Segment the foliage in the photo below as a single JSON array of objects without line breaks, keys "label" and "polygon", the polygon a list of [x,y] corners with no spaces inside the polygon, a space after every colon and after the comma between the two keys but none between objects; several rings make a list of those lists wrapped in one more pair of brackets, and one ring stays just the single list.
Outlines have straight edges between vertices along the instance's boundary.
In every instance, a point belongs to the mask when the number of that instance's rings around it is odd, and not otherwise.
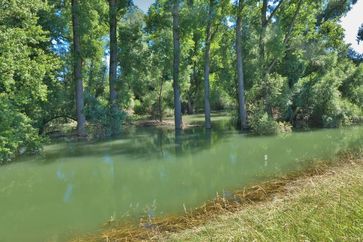
[{"label": "foliage", "polygon": [[[321,71],[320,73],[314,72],[303,78],[301,78],[295,86],[294,102],[300,115],[305,116],[309,123],[316,126],[320,125],[324,127],[337,127],[354,123],[360,122],[362,113],[360,98],[355,97],[355,93],[359,93],[362,86],[360,72],[361,66],[357,68],[352,64],[348,62],[337,63],[338,59],[336,55],[325,55],[322,60],[314,59],[314,65],[318,65]],[[353,90],[349,87],[353,81]]]},{"label": "foliage", "polygon": [[268,115],[266,111],[265,112],[264,107],[262,103],[258,104],[260,105],[250,105],[250,120],[249,120],[251,128],[252,133],[256,135],[274,135],[293,132],[292,131],[292,127],[290,123],[281,121],[277,121]]},{"label": "foliage", "polygon": [[43,112],[42,105],[47,102],[49,90],[47,84],[51,82],[54,78],[54,71],[58,66],[58,58],[48,51],[46,47],[49,40],[47,33],[38,23],[38,18],[37,14],[41,11],[48,11],[48,6],[42,1],[38,0],[30,1],[19,0],[17,1],[2,1],[0,9],[0,102],[0,163],[14,157],[14,155],[27,151],[32,152],[39,149],[40,138],[35,125],[37,119],[41,119]]},{"label": "foliage", "polygon": [[41,138],[37,135],[37,130],[32,127],[31,120],[26,115],[16,110],[16,108],[6,99],[4,95],[0,95],[0,160],[0,164],[9,161],[17,155],[22,154],[26,152],[31,153],[39,151],[41,147]]}]

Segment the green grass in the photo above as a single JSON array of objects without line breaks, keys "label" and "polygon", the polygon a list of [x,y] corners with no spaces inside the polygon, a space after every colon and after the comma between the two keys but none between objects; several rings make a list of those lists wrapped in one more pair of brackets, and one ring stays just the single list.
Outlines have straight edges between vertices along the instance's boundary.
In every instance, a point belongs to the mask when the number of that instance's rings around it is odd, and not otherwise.
[{"label": "green grass", "polygon": [[179,241],[294,241],[363,241],[363,162],[356,164],[332,168],[324,175],[299,179],[286,187],[286,193],[278,194],[273,200],[248,206],[238,212],[219,216],[203,226],[169,235],[163,239]]}]

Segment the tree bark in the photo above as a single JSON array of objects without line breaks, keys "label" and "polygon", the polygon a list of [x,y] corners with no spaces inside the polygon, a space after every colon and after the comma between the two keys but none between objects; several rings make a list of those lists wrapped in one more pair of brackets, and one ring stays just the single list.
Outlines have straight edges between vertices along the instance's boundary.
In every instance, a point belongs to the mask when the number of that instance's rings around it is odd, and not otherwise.
[{"label": "tree bark", "polygon": [[237,68],[238,90],[239,112],[240,124],[240,128],[243,129],[247,129],[247,116],[245,100],[245,93],[244,80],[243,65],[242,46],[241,39],[242,35],[241,31],[242,27],[242,18],[243,0],[239,0],[237,12],[236,34],[236,44],[237,64]]},{"label": "tree bark", "polygon": [[109,79],[109,89],[110,95],[109,99],[111,112],[111,135],[116,135],[119,129],[119,125],[117,122],[117,113],[118,109],[117,102],[116,81],[117,77],[117,0],[109,0],[109,23],[110,33],[109,31],[110,37],[110,56]]},{"label": "tree bark", "polygon": [[182,129],[182,125],[181,102],[180,92],[179,77],[180,55],[180,35],[179,12],[179,0],[174,0],[173,5],[172,16],[173,14],[173,53],[174,57],[173,62],[173,78],[174,100],[174,108],[175,128],[176,130],[180,130]]},{"label": "tree bark", "polygon": [[162,100],[162,95],[164,80],[164,78],[162,78],[159,89],[158,98],[159,119],[160,123],[163,121],[163,115]]},{"label": "tree bark", "polygon": [[193,32],[193,37],[194,45],[192,53],[190,57],[190,61],[192,66],[192,71],[190,77],[190,86],[188,92],[188,104],[187,111],[189,115],[194,114],[194,97],[198,90],[197,70],[197,60],[193,59],[193,58],[197,56],[198,52],[199,37],[194,33]]},{"label": "tree bark", "polygon": [[81,47],[80,40],[79,14],[79,0],[72,0],[71,5],[72,3],[72,16],[73,38],[73,57],[74,79],[76,83],[76,105],[77,127],[77,135],[81,137],[87,136],[86,135],[85,125],[86,121],[84,113],[84,103],[83,90],[82,67]]},{"label": "tree bark", "polygon": [[267,76],[265,70],[265,42],[264,44],[265,39],[266,31],[268,23],[267,18],[267,14],[268,0],[263,0],[263,1],[261,9],[261,16],[260,14],[261,20],[261,27],[259,39],[259,53],[261,72],[262,85],[263,85],[262,89],[263,91],[263,98],[264,106],[265,110],[269,116],[270,117],[272,117],[272,110],[270,113],[270,107],[268,99],[269,94],[268,93],[268,87]]},{"label": "tree bark", "polygon": [[264,40],[265,38],[266,30],[268,22],[267,21],[267,14],[268,0],[263,0],[262,6],[261,9],[261,16],[260,14],[261,20],[261,24],[260,29],[261,27],[259,38],[259,52],[260,62],[262,67],[264,66],[265,52]]},{"label": "tree bark", "polygon": [[210,130],[211,126],[211,117],[210,98],[210,85],[209,81],[210,67],[210,49],[212,36],[212,32],[211,30],[212,26],[212,22],[214,7],[214,0],[210,0],[209,5],[208,19],[207,23],[206,32],[205,51],[204,58],[204,101],[205,123],[205,128]]}]

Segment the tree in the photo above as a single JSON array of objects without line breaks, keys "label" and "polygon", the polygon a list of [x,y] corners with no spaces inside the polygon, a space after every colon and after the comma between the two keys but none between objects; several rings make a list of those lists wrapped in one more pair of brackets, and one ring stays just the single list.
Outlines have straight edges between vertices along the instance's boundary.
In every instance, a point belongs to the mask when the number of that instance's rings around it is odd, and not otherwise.
[{"label": "tree", "polygon": [[211,117],[210,96],[210,85],[209,81],[210,67],[210,50],[212,38],[212,27],[213,19],[215,15],[215,0],[209,0],[209,4],[207,21],[206,32],[205,46],[204,61],[204,102],[205,124],[205,128],[210,130],[211,126]]},{"label": "tree", "polygon": [[49,51],[50,43],[49,33],[43,29],[38,20],[41,13],[48,13],[50,7],[42,1],[38,0],[30,1],[20,0],[18,1],[8,1],[0,6],[0,100],[0,164],[10,161],[17,156],[24,153],[33,153],[41,150],[42,139],[38,134],[38,124],[47,110],[43,109],[44,105],[51,101],[48,97],[51,91],[48,84],[56,82],[55,75],[60,63],[59,58]]},{"label": "tree", "polygon": [[120,125],[117,121],[117,114],[118,110],[117,99],[116,87],[117,73],[117,11],[118,5],[117,0],[109,0],[109,17],[110,39],[110,55],[109,78],[109,84],[110,96],[109,100],[110,106],[111,130],[111,134],[114,135],[118,133],[118,126]]},{"label": "tree", "polygon": [[241,41],[242,21],[242,12],[244,5],[244,0],[238,0],[237,7],[237,11],[236,32],[236,45],[237,65],[237,69],[238,91],[238,102],[239,100],[238,107],[240,124],[240,128],[243,129],[247,129],[247,116],[245,100],[245,94],[244,79],[243,66],[242,45]]},{"label": "tree", "polygon": [[82,137],[86,135],[85,125],[86,121],[84,113],[84,103],[83,90],[82,67],[82,61],[81,50],[80,35],[79,10],[79,4],[78,0],[72,0],[72,16],[73,38],[73,52],[74,64],[73,62],[74,68],[74,78],[76,85],[76,102],[77,124],[77,132],[78,136]]},{"label": "tree", "polygon": [[260,16],[261,20],[260,24],[259,45],[259,56],[262,69],[262,75],[261,77],[264,89],[263,87],[263,95],[265,110],[268,114],[269,117],[272,117],[272,107],[269,98],[269,87],[267,79],[268,77],[266,62],[265,40],[267,28],[272,21],[273,18],[281,6],[284,1],[285,0],[279,0],[276,5],[271,11],[269,15],[269,0],[262,0],[262,5],[260,10],[261,12]]},{"label": "tree", "polygon": [[179,15],[180,1],[178,0],[173,0],[172,12],[173,20],[173,48],[174,52],[173,54],[174,58],[173,63],[173,78],[174,100],[174,107],[175,129],[177,130],[181,130],[182,128],[182,124],[181,103],[181,99],[179,79],[180,56],[180,30]]}]

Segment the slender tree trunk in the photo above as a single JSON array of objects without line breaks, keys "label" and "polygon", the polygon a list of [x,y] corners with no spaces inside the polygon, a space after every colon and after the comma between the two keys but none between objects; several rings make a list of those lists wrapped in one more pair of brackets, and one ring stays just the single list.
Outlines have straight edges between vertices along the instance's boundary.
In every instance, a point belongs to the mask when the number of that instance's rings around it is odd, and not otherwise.
[{"label": "slender tree trunk", "polygon": [[266,66],[265,42],[265,37],[268,25],[271,23],[272,19],[276,13],[279,8],[280,8],[284,1],[285,0],[280,0],[268,16],[268,4],[269,0],[263,0],[262,2],[261,13],[260,18],[261,16],[261,27],[259,39],[259,51],[260,59],[261,73],[261,77],[263,88],[263,99],[265,107],[265,111],[267,112],[268,116],[272,118],[273,116],[272,107],[270,99],[270,95],[269,90],[270,88],[268,84],[268,66]]},{"label": "slender tree trunk", "polygon": [[240,125],[241,129],[247,129],[247,116],[245,100],[245,93],[244,80],[243,65],[242,46],[241,39],[242,35],[241,31],[242,27],[242,17],[243,1],[245,0],[239,0],[237,13],[236,34],[236,43],[237,65],[237,71],[238,87],[238,91],[239,111]]},{"label": "slender tree trunk", "polygon": [[90,69],[88,75],[88,90],[90,94],[94,96],[95,92],[94,92],[95,90],[95,86],[94,82],[95,76],[95,66],[93,58],[90,63],[90,67],[89,67]]},{"label": "slender tree trunk", "polygon": [[111,135],[117,135],[119,130],[119,125],[117,118],[117,113],[118,109],[117,102],[116,81],[117,77],[117,0],[109,0],[109,12],[110,44],[110,56],[109,79],[109,89],[110,95],[109,100],[111,111]]},{"label": "slender tree trunk", "polygon": [[163,119],[163,115],[162,100],[162,94],[164,81],[162,78],[160,85],[158,97],[158,102],[159,116],[159,120],[161,123]]},{"label": "slender tree trunk", "polygon": [[[263,1],[261,9],[261,16],[260,14],[261,22],[259,40],[259,52],[260,62],[262,66],[263,67],[265,63],[265,49],[264,42],[266,31],[267,25],[268,23],[267,14],[268,0],[263,0]],[[261,70],[263,70],[264,68]]]},{"label": "slender tree trunk", "polygon": [[267,79],[267,74],[265,70],[265,38],[268,21],[267,16],[268,0],[263,0],[260,18],[261,16],[261,21],[259,41],[259,53],[261,72],[261,79],[263,87],[263,100],[265,108],[265,110],[269,116],[270,117],[272,117],[272,110],[270,110],[270,107],[268,99],[269,99],[269,93],[268,88],[269,90]]},{"label": "slender tree trunk", "polygon": [[190,115],[194,114],[194,109],[192,97],[191,95],[188,95],[188,101],[187,106],[188,104],[187,109],[187,113]]},{"label": "slender tree trunk", "polygon": [[188,92],[188,114],[194,114],[194,95],[197,91],[197,61],[192,58],[195,57],[197,55],[198,49],[199,38],[193,33],[193,37],[194,45],[192,54],[190,58],[191,60],[192,67],[192,71],[190,77],[190,86]]},{"label": "slender tree trunk", "polygon": [[204,59],[204,100],[205,122],[205,128],[210,130],[211,126],[211,117],[210,98],[210,85],[209,81],[210,67],[210,49],[212,36],[212,32],[211,30],[212,26],[212,22],[214,7],[214,0],[210,0],[209,7],[208,20],[206,30],[205,52]]},{"label": "slender tree trunk", "polygon": [[84,103],[83,90],[82,69],[81,46],[80,41],[79,18],[78,16],[79,12],[79,4],[78,0],[72,0],[72,16],[73,38],[73,51],[74,79],[76,83],[76,102],[77,124],[77,132],[78,136],[86,136],[85,125],[86,121],[84,113]]},{"label": "slender tree trunk", "polygon": [[176,130],[180,130],[182,129],[182,125],[181,102],[180,91],[179,80],[179,76],[180,54],[180,35],[179,12],[179,0],[174,0],[172,13],[173,17],[173,46],[174,46],[173,50],[174,54],[173,67],[173,78],[174,100],[174,108],[175,128]]}]

